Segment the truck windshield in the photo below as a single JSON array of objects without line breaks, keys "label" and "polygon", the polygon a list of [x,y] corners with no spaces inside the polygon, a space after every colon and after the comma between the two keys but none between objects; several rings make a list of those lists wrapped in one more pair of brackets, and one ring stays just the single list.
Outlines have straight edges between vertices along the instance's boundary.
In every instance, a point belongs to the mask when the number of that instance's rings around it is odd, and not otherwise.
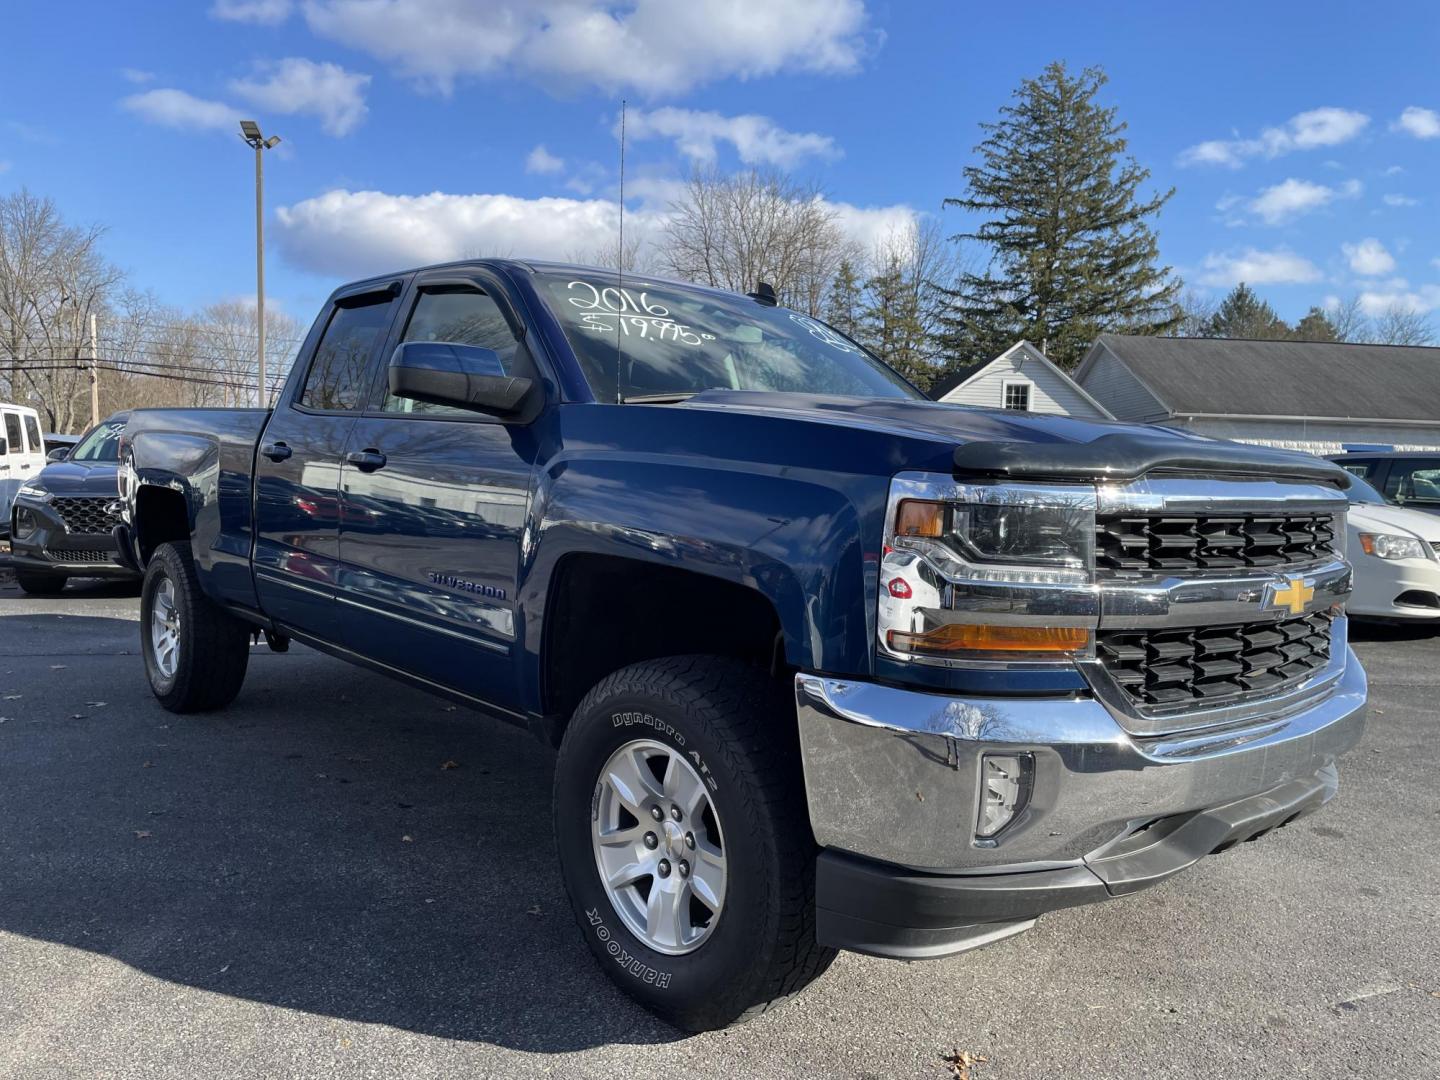
[{"label": "truck windshield", "polygon": [[73,461],[115,462],[119,460],[119,442],[126,425],[124,420],[102,422],[88,432],[76,446],[67,459]]},{"label": "truck windshield", "polygon": [[830,328],[801,314],[734,295],[626,275],[619,286],[614,276],[576,272],[537,274],[538,285],[561,324],[596,398],[605,402],[679,399],[712,388],[828,394],[878,398],[922,398],[921,394],[885,364]]}]

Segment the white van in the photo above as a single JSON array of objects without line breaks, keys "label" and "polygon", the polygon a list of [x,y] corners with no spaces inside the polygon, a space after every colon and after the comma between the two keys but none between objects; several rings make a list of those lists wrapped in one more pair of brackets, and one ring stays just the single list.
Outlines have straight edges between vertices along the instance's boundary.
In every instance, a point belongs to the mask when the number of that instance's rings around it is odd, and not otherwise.
[{"label": "white van", "polygon": [[9,536],[11,507],[16,491],[24,482],[38,474],[46,462],[46,454],[37,410],[26,406],[0,403],[0,536]]}]

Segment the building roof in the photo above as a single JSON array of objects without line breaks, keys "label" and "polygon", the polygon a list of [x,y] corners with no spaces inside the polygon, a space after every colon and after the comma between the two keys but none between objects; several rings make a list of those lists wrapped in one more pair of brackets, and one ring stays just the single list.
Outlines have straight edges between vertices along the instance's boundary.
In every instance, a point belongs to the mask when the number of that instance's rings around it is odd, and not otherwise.
[{"label": "building roof", "polygon": [[980,378],[984,372],[993,366],[1010,360],[1018,356],[1022,362],[1028,359],[1047,370],[1054,380],[1064,384],[1076,395],[1095,410],[1099,416],[1105,419],[1115,419],[1112,414],[1072,377],[1054,364],[1041,350],[1024,339],[1020,339],[991,360],[978,362],[956,369],[932,386],[928,394],[932,400],[942,401],[970,382]]},{"label": "building roof", "polygon": [[1102,334],[1075,373],[1080,381],[1102,347],[1123,362],[1173,416],[1258,416],[1367,419],[1435,422],[1440,419],[1440,348],[1407,346],[1204,338],[1177,338]]},{"label": "building roof", "polygon": [[989,365],[993,360],[976,362],[949,370],[935,381],[928,391],[928,395],[932,400],[939,401],[946,395],[967,381],[970,377]]}]

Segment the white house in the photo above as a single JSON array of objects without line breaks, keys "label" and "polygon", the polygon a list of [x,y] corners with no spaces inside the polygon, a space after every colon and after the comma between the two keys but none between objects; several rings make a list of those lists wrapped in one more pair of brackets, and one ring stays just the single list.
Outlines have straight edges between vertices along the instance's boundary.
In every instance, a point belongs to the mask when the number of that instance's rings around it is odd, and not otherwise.
[{"label": "white house", "polygon": [[1338,452],[1348,445],[1387,446],[1403,450],[1440,449],[1440,349],[1430,347],[1199,338],[1176,338],[1103,334],[1099,336],[1075,371],[1075,382],[1121,420],[1166,424],[1209,436],[1321,454]]},{"label": "white house", "polygon": [[932,388],[931,397],[940,402],[1072,416],[1083,419],[1106,420],[1114,418],[1108,410],[1035,347],[1022,339],[992,360],[971,365],[952,372]]}]

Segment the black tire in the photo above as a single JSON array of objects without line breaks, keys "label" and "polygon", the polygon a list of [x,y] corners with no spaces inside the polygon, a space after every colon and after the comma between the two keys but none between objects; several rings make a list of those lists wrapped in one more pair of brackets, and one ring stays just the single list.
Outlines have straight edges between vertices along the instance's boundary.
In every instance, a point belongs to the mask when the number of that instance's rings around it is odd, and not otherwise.
[{"label": "black tire", "polygon": [[[782,689],[762,672],[736,660],[691,655],[644,662],[615,672],[592,689],[578,707],[560,745],[555,778],[555,827],[563,877],[581,931],[604,971],[626,992],[673,1025],[689,1031],[714,1030],[749,1019],[797,993],[825,971],[837,953],[815,941],[814,842],[809,825],[795,726]],[[708,936],[692,952],[674,956],[651,948],[624,925],[602,884],[592,843],[592,817],[600,789],[599,774],[618,747],[640,738],[676,748],[710,779],[710,799],[723,826],[727,876],[724,906]]]},{"label": "black tire", "polygon": [[16,567],[16,583],[23,592],[33,595],[53,595],[62,592],[68,579],[67,574],[26,569]]},{"label": "black tire", "polygon": [[[147,567],[141,594],[141,649],[151,689],[163,707],[177,714],[213,710],[229,704],[240,690],[247,669],[251,628],[210,600],[200,588],[188,545],[165,543],[156,549]],[[157,596],[167,582],[171,586],[174,610],[178,616],[178,644],[173,672],[166,674],[157,658],[152,631]]]}]

